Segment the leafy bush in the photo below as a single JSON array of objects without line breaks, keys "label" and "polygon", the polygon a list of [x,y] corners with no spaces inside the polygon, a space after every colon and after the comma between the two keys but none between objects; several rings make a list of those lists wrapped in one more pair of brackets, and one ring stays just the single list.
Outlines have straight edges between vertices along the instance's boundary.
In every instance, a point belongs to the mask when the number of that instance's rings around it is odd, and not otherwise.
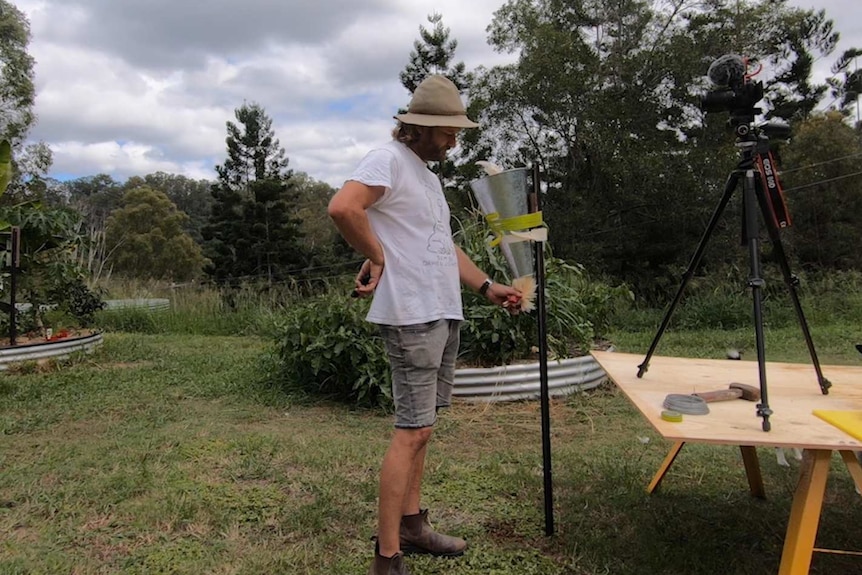
[{"label": "leafy bush", "polygon": [[364,317],[368,310],[368,300],[348,300],[343,292],[311,298],[289,310],[277,321],[278,340],[277,355],[281,363],[277,381],[285,391],[313,395],[365,407],[391,406],[390,378],[387,358],[382,339],[376,326],[365,321]]},{"label": "leafy bush", "polygon": [[[369,305],[367,300],[346,300],[343,289],[338,292],[299,301],[278,320],[278,358],[280,363],[278,382],[288,392],[299,392],[364,406],[390,405],[391,401],[388,362],[383,343],[376,327],[364,321]],[[613,310],[630,302],[631,294],[626,288],[613,288],[586,278],[581,267],[549,256],[546,260],[547,324],[549,351],[558,356],[570,356],[577,348],[588,349],[594,338],[608,328]],[[480,365],[503,365],[518,359],[534,359],[538,336],[536,312],[512,317],[503,309],[489,304],[484,296],[464,292],[464,321],[461,332],[461,362]],[[489,248],[485,238],[485,228],[479,220],[467,226],[461,225],[456,238],[466,253],[498,281],[509,282],[507,267],[498,250]]]},{"label": "leafy bush", "polygon": [[[613,287],[587,277],[582,266],[565,262],[552,256],[547,242],[545,248],[546,311],[548,346],[553,355],[564,357],[589,349],[594,339],[608,331],[613,314],[630,306],[633,295],[626,287]],[[465,324],[462,329],[461,357],[466,362],[484,365],[505,365],[516,359],[534,359],[533,347],[539,342],[537,311],[512,317],[503,309],[489,305],[485,297],[470,293],[465,295]],[[501,251],[488,245],[486,228],[480,215],[475,215],[469,222],[461,222],[455,238],[466,253],[497,281],[510,283],[512,279]]]},{"label": "leafy bush", "polygon": [[104,309],[105,305],[100,292],[89,288],[80,275],[66,275],[58,277],[56,282],[48,292],[48,301],[59,302],[58,307],[73,317],[84,327],[92,326],[95,320],[95,316],[98,311]]},{"label": "leafy bush", "polygon": [[[10,206],[0,206],[0,221],[20,227],[20,264],[16,297],[17,301],[31,304],[33,330],[46,327],[45,314],[48,310],[58,309],[84,326],[91,325],[95,312],[103,306],[100,295],[88,288],[84,281],[85,272],[77,262],[70,256],[83,240],[79,233],[80,215],[68,209],[47,207],[37,202],[24,202]],[[28,325],[28,320],[22,317],[22,322],[15,327],[19,332],[30,331],[22,328]]]}]

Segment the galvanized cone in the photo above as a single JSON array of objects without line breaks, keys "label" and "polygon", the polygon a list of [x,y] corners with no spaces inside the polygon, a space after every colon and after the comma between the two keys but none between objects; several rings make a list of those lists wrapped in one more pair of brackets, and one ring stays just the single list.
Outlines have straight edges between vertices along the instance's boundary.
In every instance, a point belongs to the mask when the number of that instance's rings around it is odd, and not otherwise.
[{"label": "galvanized cone", "polygon": [[[528,168],[515,168],[474,180],[469,184],[484,216],[494,215],[502,220],[529,214],[528,195],[531,189],[531,178]],[[532,244],[527,240],[513,243],[501,242],[500,247],[513,275],[512,279],[535,274]]]}]

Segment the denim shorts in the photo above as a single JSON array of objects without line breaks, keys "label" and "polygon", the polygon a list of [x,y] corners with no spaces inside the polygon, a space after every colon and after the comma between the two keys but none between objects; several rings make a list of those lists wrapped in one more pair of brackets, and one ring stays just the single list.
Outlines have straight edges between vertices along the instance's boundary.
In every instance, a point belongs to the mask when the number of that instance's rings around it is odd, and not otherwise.
[{"label": "denim shorts", "polygon": [[380,329],[386,346],[391,368],[393,398],[395,406],[395,428],[419,428],[433,426],[437,418],[437,409],[450,406],[454,382],[455,366],[460,340],[460,320],[441,319],[426,323],[404,326],[381,325]]}]

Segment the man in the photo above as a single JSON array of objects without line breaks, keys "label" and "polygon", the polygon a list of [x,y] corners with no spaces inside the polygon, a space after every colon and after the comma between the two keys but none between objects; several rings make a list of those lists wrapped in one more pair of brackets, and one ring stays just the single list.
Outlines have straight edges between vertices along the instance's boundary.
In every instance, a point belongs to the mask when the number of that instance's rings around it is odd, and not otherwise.
[{"label": "man", "polygon": [[460,283],[484,295],[496,306],[519,300],[519,291],[491,281],[452,240],[450,213],[438,177],[428,169],[427,162],[444,160],[461,129],[479,126],[468,118],[456,86],[444,76],[432,75],[417,86],[407,113],[396,116],[398,123],[390,142],[370,152],[332,199],[327,211],[345,240],[367,258],[356,277],[356,293],[361,297],[375,294],[366,320],[380,325],[390,360],[396,423],[380,472],[377,546],[369,575],[408,575],[402,553],[425,553],[441,556],[460,556],[467,546],[463,539],[434,532],[419,501],[427,445],[439,409],[450,405],[459,340],[459,325],[463,319]]}]

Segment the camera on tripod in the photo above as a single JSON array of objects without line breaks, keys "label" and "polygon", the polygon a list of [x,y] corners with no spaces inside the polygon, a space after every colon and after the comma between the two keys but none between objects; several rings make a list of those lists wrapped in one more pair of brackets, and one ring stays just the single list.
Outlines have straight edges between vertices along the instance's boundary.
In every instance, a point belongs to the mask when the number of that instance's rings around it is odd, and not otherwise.
[{"label": "camera on tripod", "polygon": [[698,267],[709,239],[738,184],[742,183],[743,195],[742,217],[743,221],[742,240],[748,246],[750,269],[748,285],[751,289],[754,306],[755,334],[761,397],[756,414],[763,419],[761,428],[768,432],[771,428],[770,418],[773,412],[769,405],[767,391],[764,334],[762,315],[762,290],[765,286],[760,267],[760,238],[758,210],[762,216],[773,248],[774,258],[780,266],[815,369],[822,394],[827,395],[831,384],[823,375],[797,292],[798,280],[791,272],[778,231],[790,225],[790,218],[779,180],[774,156],[769,146],[769,136],[787,138],[790,134],[790,127],[785,124],[769,122],[755,127],[753,118],[762,111],[755,106],[764,96],[762,82],[752,82],[751,78],[759,72],[749,73],[745,59],[731,54],[716,59],[709,67],[708,76],[717,89],[702,96],[701,107],[706,112],[730,112],[729,125],[734,128],[737,138],[735,145],[739,150],[739,162],[728,178],[723,195],[711,218],[673,299],[668,308],[644,360],[639,366],[638,377],[643,377],[674,310],[681,300],[684,288]]},{"label": "camera on tripod", "polygon": [[729,125],[734,128],[739,136],[747,136],[755,117],[762,110],[755,105],[764,97],[764,90],[762,82],[754,82],[750,79],[754,74],[747,73],[747,62],[740,56],[733,54],[728,54],[720,57],[711,64],[707,74],[716,89],[708,92],[701,98],[701,107],[706,113],[730,112]]}]

